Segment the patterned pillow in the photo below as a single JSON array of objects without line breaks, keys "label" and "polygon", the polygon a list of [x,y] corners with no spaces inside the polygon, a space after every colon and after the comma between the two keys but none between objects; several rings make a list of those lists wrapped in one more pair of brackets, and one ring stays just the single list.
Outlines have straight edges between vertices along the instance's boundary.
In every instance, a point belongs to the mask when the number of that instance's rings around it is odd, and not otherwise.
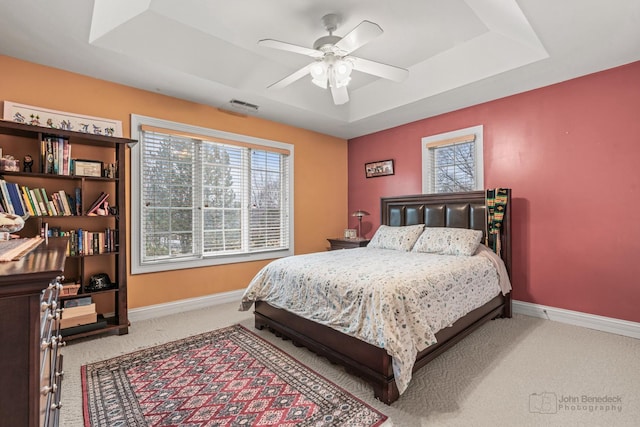
[{"label": "patterned pillow", "polygon": [[412,252],[419,252],[436,253],[448,255],[453,255],[472,256],[476,251],[481,241],[483,233],[479,230],[456,228],[434,227],[426,227],[418,240],[413,247]]},{"label": "patterned pillow", "polygon": [[369,248],[392,249],[404,251],[410,251],[416,241],[421,234],[424,228],[424,224],[417,224],[419,225],[403,226],[393,226],[381,225],[367,246]]}]

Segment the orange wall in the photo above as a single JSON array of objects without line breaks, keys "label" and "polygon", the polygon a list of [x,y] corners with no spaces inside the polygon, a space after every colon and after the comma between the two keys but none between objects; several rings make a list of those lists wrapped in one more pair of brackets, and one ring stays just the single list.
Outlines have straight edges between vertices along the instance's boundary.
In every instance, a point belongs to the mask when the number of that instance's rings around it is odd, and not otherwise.
[{"label": "orange wall", "polygon": [[[221,112],[215,108],[43,66],[0,55],[0,100],[12,101],[63,111],[121,120],[125,137],[130,137],[130,113],[138,114],[294,144],[295,148],[294,178],[295,250],[297,254],[325,250],[327,237],[340,235],[346,226],[347,206],[347,144],[345,140],[253,117],[241,117]],[[128,276],[129,307],[133,308],[244,288],[256,272],[269,261],[263,261],[178,271]]]}]

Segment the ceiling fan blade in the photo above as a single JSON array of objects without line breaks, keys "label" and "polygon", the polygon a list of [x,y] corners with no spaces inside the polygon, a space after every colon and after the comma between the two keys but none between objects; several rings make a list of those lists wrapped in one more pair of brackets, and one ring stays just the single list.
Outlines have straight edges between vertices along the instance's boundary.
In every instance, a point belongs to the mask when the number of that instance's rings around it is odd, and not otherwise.
[{"label": "ceiling fan blade", "polygon": [[258,45],[272,48],[287,51],[305,55],[315,58],[319,58],[323,57],[324,53],[318,50],[296,45],[276,40],[270,39],[263,39],[258,41]]},{"label": "ceiling fan blade", "polygon": [[339,88],[335,88],[331,87],[331,91],[333,99],[335,105],[341,105],[347,103],[349,100],[349,96],[348,91],[346,86],[343,86]]},{"label": "ceiling fan blade", "polygon": [[267,87],[269,89],[281,89],[309,74],[309,67],[313,64],[309,64],[293,73]]},{"label": "ceiling fan blade", "polygon": [[410,71],[399,67],[393,66],[378,62],[355,57],[349,57],[353,64],[354,69],[362,72],[380,77],[398,82],[403,81],[408,75]]},{"label": "ceiling fan blade", "polygon": [[333,46],[338,50],[340,55],[347,55],[364,45],[383,33],[383,31],[380,26],[372,22],[366,20],[363,21]]}]

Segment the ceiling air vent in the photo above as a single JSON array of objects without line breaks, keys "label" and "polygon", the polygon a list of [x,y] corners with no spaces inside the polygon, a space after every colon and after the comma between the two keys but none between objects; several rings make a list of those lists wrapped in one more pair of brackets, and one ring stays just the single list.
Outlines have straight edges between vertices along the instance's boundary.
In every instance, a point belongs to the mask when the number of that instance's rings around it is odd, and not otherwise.
[{"label": "ceiling air vent", "polygon": [[229,101],[229,102],[232,108],[245,112],[252,113],[257,113],[260,106],[253,104],[243,101],[235,99],[233,99]]}]

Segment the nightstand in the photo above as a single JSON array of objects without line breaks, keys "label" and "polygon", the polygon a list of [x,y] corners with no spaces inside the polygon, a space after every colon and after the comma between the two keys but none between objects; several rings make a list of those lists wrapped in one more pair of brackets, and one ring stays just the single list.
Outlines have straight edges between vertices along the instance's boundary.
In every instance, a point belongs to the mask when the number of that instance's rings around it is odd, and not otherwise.
[{"label": "nightstand", "polygon": [[344,239],[346,238],[330,238],[326,239],[330,242],[330,250],[344,249],[348,249],[360,247],[365,247],[370,241],[370,239],[360,238]]}]

